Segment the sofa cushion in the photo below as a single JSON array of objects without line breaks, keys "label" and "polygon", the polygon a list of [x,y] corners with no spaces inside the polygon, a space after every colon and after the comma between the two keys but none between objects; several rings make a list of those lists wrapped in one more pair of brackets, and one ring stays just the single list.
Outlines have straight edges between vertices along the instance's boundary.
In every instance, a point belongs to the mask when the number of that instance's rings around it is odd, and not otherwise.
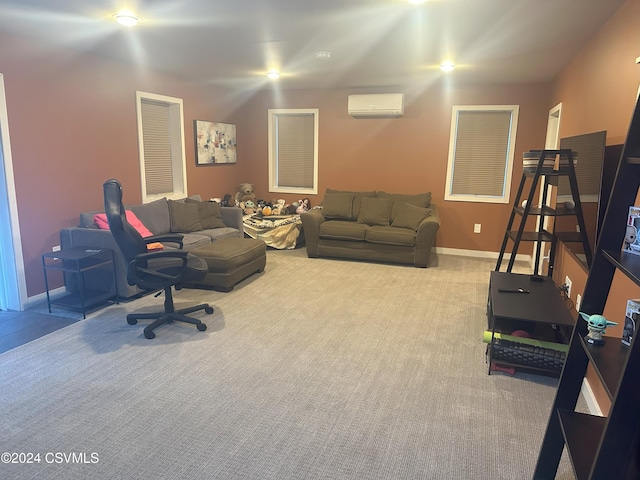
[{"label": "sofa cushion", "polygon": [[391,210],[393,203],[390,199],[371,197],[361,198],[360,210],[357,220],[358,223],[362,223],[370,225],[374,225],[389,226]]},{"label": "sofa cushion", "polygon": [[221,207],[217,202],[204,202],[192,199],[192,198],[185,199],[185,203],[195,204],[198,208],[198,213],[202,229],[206,229],[225,228],[226,226],[222,220]]},{"label": "sofa cushion", "polygon": [[326,218],[350,220],[352,217],[352,209],[354,198],[353,194],[349,193],[333,193],[325,195],[323,205],[323,214]]},{"label": "sofa cushion", "polygon": [[167,198],[162,198],[148,203],[135,205],[131,206],[131,209],[148,229],[155,235],[165,234],[170,232],[170,218]]},{"label": "sofa cushion", "polygon": [[351,217],[352,220],[356,220],[358,217],[362,198],[371,197],[376,197],[376,191],[364,191],[360,192],[346,191],[336,190],[327,188],[325,195],[331,193],[331,194],[336,193],[350,194],[353,195],[353,201]]},{"label": "sofa cushion", "polygon": [[391,225],[393,227],[410,229],[416,231],[423,220],[431,214],[432,210],[431,208],[422,208],[406,203],[400,206],[397,214]]},{"label": "sofa cushion", "polygon": [[[183,245],[183,250],[186,250],[190,251],[211,244],[211,238],[200,231],[197,232],[187,233],[184,234],[182,239]],[[176,245],[170,244],[168,244],[174,246]]]},{"label": "sofa cushion", "polygon": [[[131,210],[125,210],[125,216],[130,225],[144,238],[149,237],[153,235]],[[105,213],[99,213],[94,215],[94,223],[99,229],[110,230],[110,226],[107,217]],[[163,249],[163,245],[159,242],[147,243],[147,250],[159,250]]]},{"label": "sofa cushion", "polygon": [[354,241],[364,241],[366,229],[371,228],[367,225],[349,221],[333,220],[327,220],[320,225],[319,230],[319,237],[323,238],[343,240]]},{"label": "sofa cushion", "polygon": [[403,228],[399,228],[388,226],[373,226],[366,230],[365,240],[368,242],[388,245],[415,246],[416,232],[412,230]]},{"label": "sofa cushion", "polygon": [[201,224],[197,205],[192,203],[188,203],[172,200],[168,200],[169,207],[171,231],[178,233],[187,233],[199,231],[203,229]]},{"label": "sofa cushion", "polygon": [[391,199],[394,203],[391,214],[391,221],[393,222],[404,204],[407,203],[418,207],[427,208],[431,203],[431,192],[410,195],[402,194],[392,194],[381,191],[377,191],[376,196],[378,197]]}]

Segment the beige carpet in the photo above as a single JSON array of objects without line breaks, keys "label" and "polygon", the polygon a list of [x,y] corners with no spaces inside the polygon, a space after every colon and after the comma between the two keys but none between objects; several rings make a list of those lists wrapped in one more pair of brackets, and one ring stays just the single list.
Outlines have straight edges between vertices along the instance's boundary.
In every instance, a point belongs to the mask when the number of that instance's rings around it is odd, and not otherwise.
[{"label": "beige carpet", "polygon": [[[149,296],[131,303],[110,306],[71,326],[0,355],[0,435],[3,451],[40,453],[40,463],[24,465],[0,464],[0,478],[86,479],[150,478],[273,479],[530,479],[555,391],[556,380],[534,376],[488,375],[481,335],[486,326],[486,305],[489,274],[495,261],[438,255],[428,269],[369,263],[307,258],[303,249],[291,251],[269,250],[266,271],[243,282],[231,294],[187,289],[175,293],[177,306],[206,300],[217,308],[213,316],[200,315],[209,327],[205,333],[179,323],[159,328],[156,339],[147,341],[142,334],[144,324],[129,326],[124,319],[126,312],[161,305],[161,299]],[[568,463],[563,460],[558,478],[573,479]]]}]

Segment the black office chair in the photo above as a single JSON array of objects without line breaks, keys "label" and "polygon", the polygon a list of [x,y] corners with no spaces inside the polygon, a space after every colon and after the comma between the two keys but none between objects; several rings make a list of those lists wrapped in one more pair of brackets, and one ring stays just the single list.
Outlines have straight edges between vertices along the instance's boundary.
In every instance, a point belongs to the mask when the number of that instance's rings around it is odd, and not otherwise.
[{"label": "black office chair", "polygon": [[[150,319],[154,321],[144,329],[144,335],[148,340],[155,337],[154,329],[162,325],[176,320],[196,325],[198,330],[205,331],[207,326],[199,320],[186,315],[203,309],[208,314],[212,314],[215,310],[207,304],[203,304],[178,310],[174,309],[172,287],[179,289],[182,280],[196,282],[203,279],[207,273],[207,263],[202,259],[182,250],[182,235],[178,234],[157,235],[144,238],[127,221],[122,200],[122,188],[119,180],[111,179],[105,182],[103,186],[105,210],[111,232],[123,255],[127,264],[127,280],[130,285],[135,285],[146,291],[158,291],[163,289],[165,295],[164,312],[127,314],[127,322],[131,325],[135,325],[139,319]],[[180,249],[171,249],[159,251],[147,251],[147,243],[162,242],[176,244]]]}]

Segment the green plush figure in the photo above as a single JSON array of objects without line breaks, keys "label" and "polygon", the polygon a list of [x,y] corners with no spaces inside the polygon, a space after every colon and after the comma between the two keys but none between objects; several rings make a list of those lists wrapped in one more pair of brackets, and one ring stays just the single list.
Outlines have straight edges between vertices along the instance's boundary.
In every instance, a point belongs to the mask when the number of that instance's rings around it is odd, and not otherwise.
[{"label": "green plush figure", "polygon": [[582,312],[579,312],[581,317],[587,322],[587,327],[589,332],[585,339],[588,343],[595,345],[604,345],[604,339],[602,338],[607,326],[617,325],[617,323],[609,321],[603,316],[598,314],[588,315]]}]

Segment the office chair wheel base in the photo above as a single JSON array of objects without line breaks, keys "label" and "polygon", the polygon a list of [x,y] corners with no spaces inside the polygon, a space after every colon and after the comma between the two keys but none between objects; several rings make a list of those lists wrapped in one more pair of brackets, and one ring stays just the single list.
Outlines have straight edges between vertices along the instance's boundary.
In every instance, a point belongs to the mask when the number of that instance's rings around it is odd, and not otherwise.
[{"label": "office chair wheel base", "polygon": [[146,331],[145,329],[144,334],[145,338],[150,339],[154,339],[156,335],[155,334],[153,331]]},{"label": "office chair wheel base", "polygon": [[207,327],[206,324],[202,323],[198,324],[197,325],[197,329],[200,331],[206,331]]},{"label": "office chair wheel base", "polygon": [[214,309],[213,308],[209,306],[210,307],[205,307],[205,309],[204,309],[206,314],[212,314],[214,313]]},{"label": "office chair wheel base", "polygon": [[133,318],[127,318],[127,323],[130,325],[136,325],[137,323],[137,319]]}]

